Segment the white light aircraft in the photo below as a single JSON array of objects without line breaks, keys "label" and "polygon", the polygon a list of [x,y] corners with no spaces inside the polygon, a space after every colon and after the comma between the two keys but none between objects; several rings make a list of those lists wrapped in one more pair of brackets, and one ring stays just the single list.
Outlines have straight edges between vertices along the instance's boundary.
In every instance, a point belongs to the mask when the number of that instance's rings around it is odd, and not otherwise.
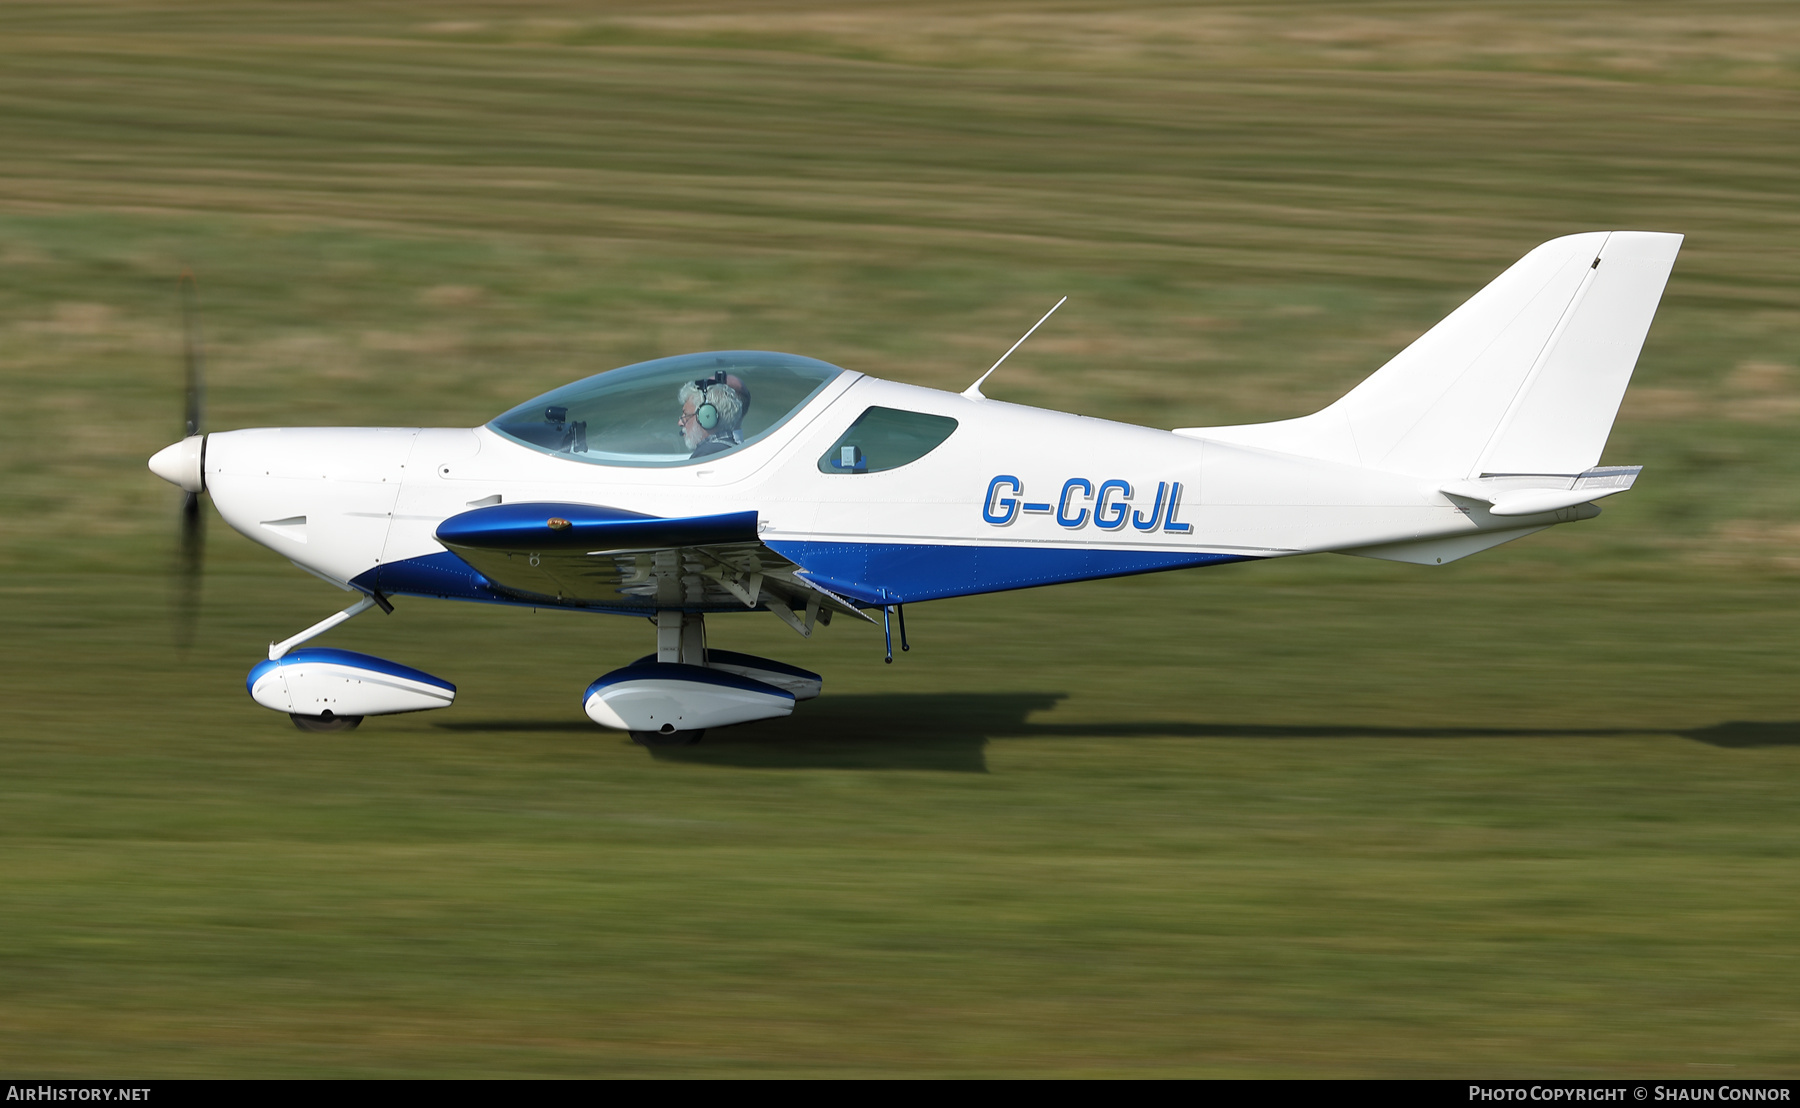
[{"label": "white light aircraft", "polygon": [[397,595],[636,615],[655,622],[655,653],[596,679],[582,696],[589,717],[647,744],[694,742],[705,729],[784,715],[821,690],[822,677],[790,664],[707,647],[707,615],[766,610],[806,637],[834,617],[899,619],[904,648],[904,604],[1081,580],[1326,552],[1437,566],[1600,510],[1593,502],[1631,488],[1639,469],[1597,464],[1682,240],[1678,234],[1617,231],[1577,234],[1540,245],[1337,402],[1304,418],[1241,426],[1157,430],[993,400],[973,385],[961,395],[879,379],[800,356],[746,350],[691,354],[632,365],[577,381],[518,406],[479,428],[280,428],[201,433],[197,353],[190,343],[188,436],[150,459],[153,472],[186,490],[186,548],[196,556],[202,491],[235,530],[359,598],[350,607],[279,643],[248,674],[249,695],[309,730],[348,729],[370,715],[446,707],[456,694],[449,681],[371,655],[299,645]]}]

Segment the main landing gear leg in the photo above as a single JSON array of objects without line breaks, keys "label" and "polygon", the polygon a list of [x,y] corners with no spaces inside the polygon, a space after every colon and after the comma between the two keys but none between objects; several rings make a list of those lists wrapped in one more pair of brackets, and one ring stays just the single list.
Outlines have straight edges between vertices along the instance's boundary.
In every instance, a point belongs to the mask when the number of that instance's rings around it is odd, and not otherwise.
[{"label": "main landing gear leg", "polygon": [[657,662],[662,663],[681,663],[700,666],[707,665],[704,614],[660,609],[656,614],[657,644]]},{"label": "main landing gear leg", "polygon": [[[656,617],[657,662],[705,666],[707,662],[704,614],[658,609]],[[669,728],[662,731],[630,731],[630,736],[634,742],[647,747],[663,747],[692,745],[699,742],[705,733],[704,729],[680,731]]]}]

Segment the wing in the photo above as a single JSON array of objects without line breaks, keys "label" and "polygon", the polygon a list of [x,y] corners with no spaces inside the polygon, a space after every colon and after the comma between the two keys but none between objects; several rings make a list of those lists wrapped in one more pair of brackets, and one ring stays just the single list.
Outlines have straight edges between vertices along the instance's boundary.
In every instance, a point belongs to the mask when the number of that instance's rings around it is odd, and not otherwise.
[{"label": "wing", "polygon": [[512,598],[555,605],[650,613],[662,608],[695,611],[770,610],[806,635],[816,619],[828,623],[834,610],[870,619],[851,602],[806,578],[800,567],[761,543],[756,511],[683,518],[662,518],[602,506],[551,502],[493,505],[452,516],[437,528],[436,539]]}]

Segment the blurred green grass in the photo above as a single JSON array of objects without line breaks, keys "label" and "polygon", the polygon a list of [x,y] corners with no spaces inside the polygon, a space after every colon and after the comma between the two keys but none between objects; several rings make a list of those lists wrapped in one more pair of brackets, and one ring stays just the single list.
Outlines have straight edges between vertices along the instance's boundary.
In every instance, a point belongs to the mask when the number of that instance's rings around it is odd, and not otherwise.
[{"label": "blurred green grass", "polygon": [[[0,49],[0,566],[0,1066],[41,1074],[1794,1074],[1800,1057],[1794,629],[1800,157],[1800,21],[1785,4],[1009,5],[145,4],[9,4]],[[994,379],[993,395],[1165,427],[1282,417],[1329,402],[1538,241],[1597,226],[1679,230],[1689,236],[1606,458],[1649,468],[1603,515],[1439,570],[1330,558],[1108,582],[917,607],[913,651],[884,668],[875,636],[842,624],[805,643],[772,620],[715,621],[715,641],[821,669],[831,691],[783,725],[739,728],[656,759],[581,718],[579,688],[645,649],[637,622],[411,602],[333,637],[447,675],[464,690],[450,712],[372,722],[349,737],[302,736],[243,697],[238,681],[266,642],[331,611],[339,595],[213,523],[200,643],[184,657],[170,648],[166,580],[177,494],[142,468],[179,430],[176,272],[199,272],[210,356],[212,424],[471,424],[560,381],[648,356],[719,347],[785,348],[899,380],[960,389],[1061,293],[1073,299]]]}]

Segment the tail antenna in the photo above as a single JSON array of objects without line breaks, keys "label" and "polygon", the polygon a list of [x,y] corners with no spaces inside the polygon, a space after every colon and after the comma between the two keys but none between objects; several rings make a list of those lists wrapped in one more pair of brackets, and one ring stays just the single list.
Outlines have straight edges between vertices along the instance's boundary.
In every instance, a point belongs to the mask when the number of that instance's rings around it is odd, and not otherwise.
[{"label": "tail antenna", "polygon": [[989,369],[960,395],[973,400],[987,399],[981,391],[980,387],[1006,359],[1015,351],[1069,298],[1066,294],[1010,348]]}]

